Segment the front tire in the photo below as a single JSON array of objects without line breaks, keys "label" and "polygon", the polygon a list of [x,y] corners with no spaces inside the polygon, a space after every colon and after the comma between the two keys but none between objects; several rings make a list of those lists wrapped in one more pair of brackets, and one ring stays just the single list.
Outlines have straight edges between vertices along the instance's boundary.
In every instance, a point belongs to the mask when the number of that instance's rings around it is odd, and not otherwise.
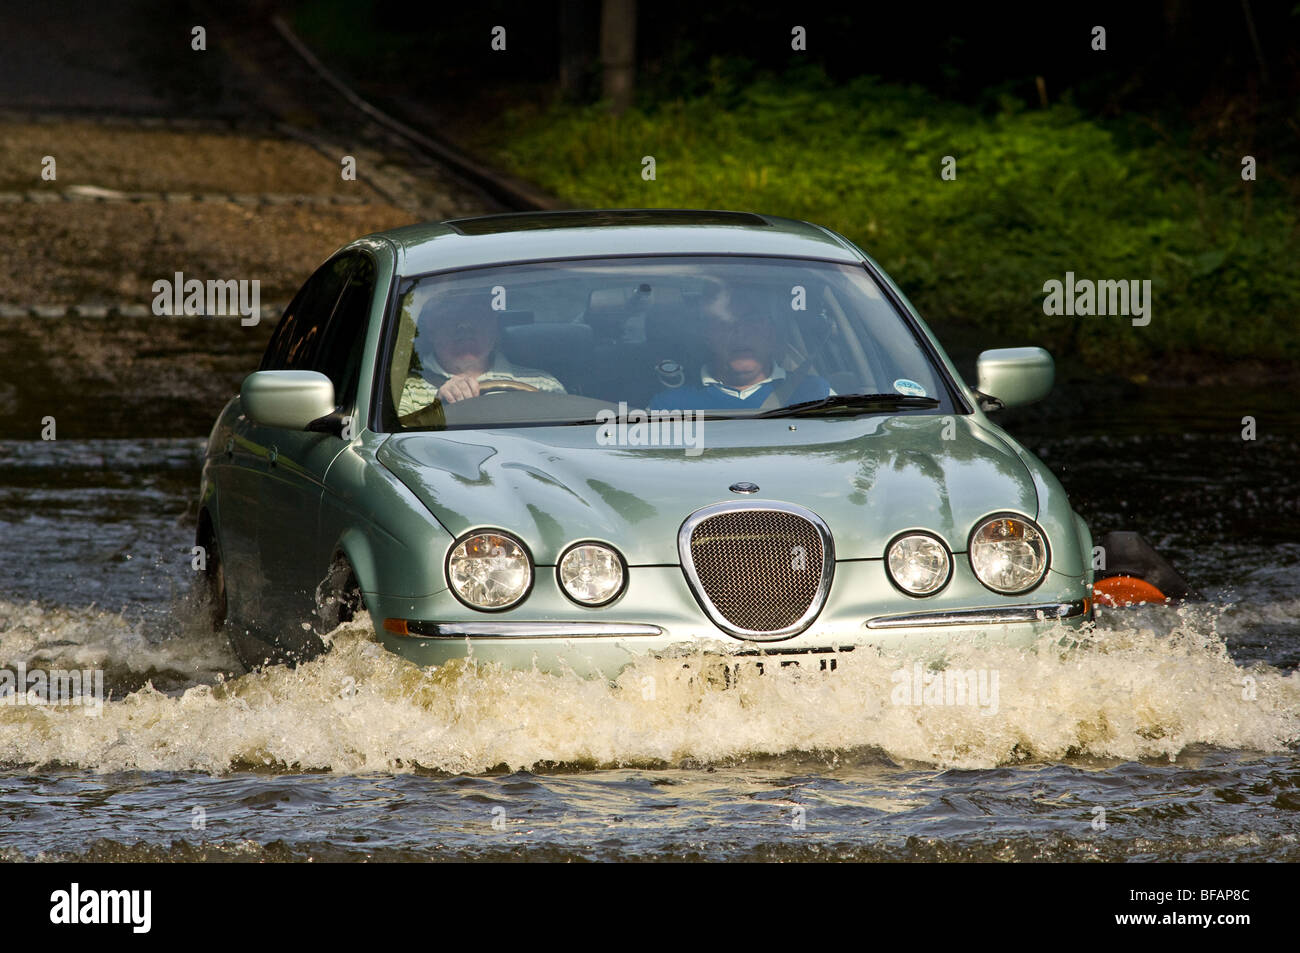
[{"label": "front tire", "polygon": [[355,573],[345,556],[339,555],[334,560],[326,577],[318,587],[316,595],[317,634],[326,635],[342,624],[354,620],[365,608],[360,586]]}]

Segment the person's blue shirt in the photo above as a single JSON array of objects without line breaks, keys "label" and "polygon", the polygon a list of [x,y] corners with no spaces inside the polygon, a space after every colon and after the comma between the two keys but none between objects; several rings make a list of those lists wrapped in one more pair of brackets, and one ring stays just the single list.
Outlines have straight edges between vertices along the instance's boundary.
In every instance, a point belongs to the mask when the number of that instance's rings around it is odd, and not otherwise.
[{"label": "person's blue shirt", "polygon": [[[688,384],[660,392],[652,398],[648,409],[671,410],[707,410],[744,409],[755,410],[760,409],[772,392],[787,376],[784,369],[777,365],[769,377],[758,384],[742,389],[730,388],[712,375],[707,368],[702,370],[700,384]],[[831,394],[830,384],[820,376],[808,374],[799,383],[792,394],[786,396],[784,405],[823,399]]]}]

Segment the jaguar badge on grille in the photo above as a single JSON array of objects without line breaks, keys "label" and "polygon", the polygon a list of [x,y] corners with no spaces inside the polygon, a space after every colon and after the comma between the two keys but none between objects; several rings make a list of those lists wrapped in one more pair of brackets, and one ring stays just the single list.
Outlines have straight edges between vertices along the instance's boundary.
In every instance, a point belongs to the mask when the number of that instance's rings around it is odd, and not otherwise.
[{"label": "jaguar badge on grille", "polygon": [[739,494],[752,494],[758,492],[759,486],[750,482],[738,482],[732,484],[729,488],[731,491]]}]

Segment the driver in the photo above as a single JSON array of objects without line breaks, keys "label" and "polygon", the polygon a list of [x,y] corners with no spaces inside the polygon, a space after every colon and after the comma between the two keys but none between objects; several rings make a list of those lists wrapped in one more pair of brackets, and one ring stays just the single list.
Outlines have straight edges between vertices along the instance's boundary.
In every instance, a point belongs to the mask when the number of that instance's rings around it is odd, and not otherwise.
[{"label": "driver", "polygon": [[421,335],[427,335],[432,344],[432,356],[425,358],[421,371],[409,375],[404,385],[398,409],[399,416],[410,414],[439,400],[444,403],[453,403],[479,396],[484,386],[497,381],[516,382],[540,391],[565,393],[563,385],[547,372],[514,364],[498,349],[499,329],[497,313],[484,302],[468,297],[431,299],[422,309],[417,326]]},{"label": "driver", "polygon": [[813,373],[808,363],[789,375],[777,359],[782,350],[782,329],[768,301],[753,289],[719,286],[712,290],[703,307],[704,335],[710,358],[701,370],[699,383],[691,383],[659,393],[650,401],[650,409],[681,410],[742,408],[764,410],[801,402],[822,399],[834,393],[825,379]]}]

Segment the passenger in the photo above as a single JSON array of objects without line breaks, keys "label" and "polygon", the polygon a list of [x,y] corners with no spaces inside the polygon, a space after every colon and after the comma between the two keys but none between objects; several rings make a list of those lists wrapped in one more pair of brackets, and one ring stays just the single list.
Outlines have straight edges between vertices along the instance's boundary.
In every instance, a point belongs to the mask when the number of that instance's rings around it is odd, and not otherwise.
[{"label": "passenger", "polygon": [[500,332],[497,313],[484,303],[468,298],[434,298],[423,307],[417,325],[418,335],[432,342],[432,354],[424,358],[420,373],[410,373],[404,385],[398,409],[399,415],[404,417],[439,400],[444,403],[453,403],[479,396],[484,385],[499,381],[514,382],[536,390],[557,393],[565,393],[563,385],[548,372],[513,364],[497,347]]},{"label": "passenger", "polygon": [[770,409],[791,404],[825,398],[832,393],[829,383],[822,376],[796,371],[790,379],[777,359],[782,348],[782,333],[780,324],[763,296],[748,290],[721,287],[714,291],[703,307],[705,321],[704,332],[710,355],[708,362],[701,367],[700,381],[663,391],[650,400],[650,409],[682,410],[703,409]]}]

